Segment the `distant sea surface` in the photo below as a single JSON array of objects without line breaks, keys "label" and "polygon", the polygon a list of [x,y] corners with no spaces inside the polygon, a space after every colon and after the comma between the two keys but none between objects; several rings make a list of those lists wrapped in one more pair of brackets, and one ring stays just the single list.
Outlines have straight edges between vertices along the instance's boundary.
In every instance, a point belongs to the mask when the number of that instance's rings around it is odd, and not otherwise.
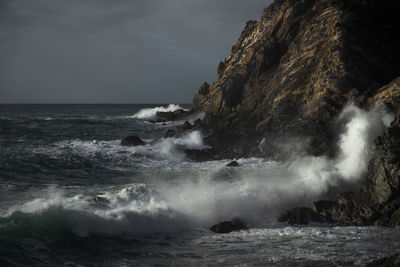
[{"label": "distant sea surface", "polygon": [[[166,131],[185,122],[154,123],[157,111],[171,111],[181,108],[189,109],[189,105],[0,105],[0,266],[236,266],[344,266],[363,265],[374,259],[396,252],[400,246],[400,232],[395,229],[375,227],[332,227],[328,225],[294,226],[276,223],[276,215],[285,208],[306,201],[304,192],[296,196],[296,189],[288,188],[288,182],[297,178],[278,162],[257,158],[239,159],[240,167],[226,168],[227,160],[198,163],[188,160],[182,152],[186,149],[199,149],[204,147],[200,132],[193,132],[178,138],[163,138]],[[233,218],[239,218],[247,222],[250,229],[228,234],[216,234],[208,230],[213,224]],[[124,147],[120,145],[121,138],[135,134],[148,143],[144,146]],[[205,115],[198,113],[183,119],[191,122]],[[294,195],[292,202],[285,200]]]}]

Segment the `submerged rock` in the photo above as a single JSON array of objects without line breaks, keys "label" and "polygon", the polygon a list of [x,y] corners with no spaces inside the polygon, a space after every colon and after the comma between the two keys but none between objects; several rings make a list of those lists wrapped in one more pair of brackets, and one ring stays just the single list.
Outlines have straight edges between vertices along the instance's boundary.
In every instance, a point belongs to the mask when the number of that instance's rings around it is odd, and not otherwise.
[{"label": "submerged rock", "polygon": [[238,162],[235,160],[233,161],[232,161],[225,166],[232,167],[236,167],[240,166]]},{"label": "submerged rock", "polygon": [[186,111],[188,110],[179,109],[178,110],[166,112],[157,112],[156,114],[159,119],[158,120],[170,121],[174,121],[179,120],[193,113],[193,111],[192,110]]},{"label": "submerged rock", "polygon": [[234,219],[230,221],[225,221],[217,224],[211,227],[210,230],[216,233],[229,233],[233,231],[236,231],[243,230],[247,229],[245,224],[238,219]]},{"label": "submerged rock", "polygon": [[131,136],[129,136],[122,139],[121,144],[123,146],[141,146],[146,144],[142,139],[135,135]]},{"label": "submerged rock", "polygon": [[187,157],[192,160],[195,161],[201,162],[204,161],[213,160],[213,154],[211,150],[209,149],[188,149],[184,151]]}]

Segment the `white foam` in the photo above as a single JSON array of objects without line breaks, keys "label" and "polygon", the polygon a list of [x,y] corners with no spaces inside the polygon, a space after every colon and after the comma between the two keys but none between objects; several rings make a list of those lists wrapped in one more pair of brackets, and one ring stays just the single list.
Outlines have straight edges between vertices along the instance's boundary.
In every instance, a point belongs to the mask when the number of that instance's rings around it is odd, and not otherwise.
[{"label": "white foam", "polygon": [[[40,197],[28,203],[10,208],[9,213],[18,210],[25,212],[39,212],[54,206],[59,207],[59,211],[72,228],[80,234],[94,232],[119,233],[125,232],[142,233],[161,231],[174,231],[186,226],[193,227],[209,227],[215,223],[236,217],[241,218],[252,226],[262,226],[275,222],[277,213],[289,207],[308,204],[324,196],[334,186],[339,186],[338,190],[347,190],[347,185],[360,182],[367,169],[367,165],[374,152],[372,140],[388,126],[394,117],[378,105],[370,110],[363,110],[350,103],[338,117],[337,124],[343,124],[343,131],[340,136],[338,145],[340,150],[336,158],[318,157],[300,157],[288,162],[277,162],[264,159],[239,159],[240,167],[234,168],[224,167],[228,161],[214,161],[203,163],[186,162],[179,158],[183,154],[179,152],[180,148],[203,148],[202,138],[200,132],[192,132],[180,138],[166,138],[153,145],[130,148],[118,147],[134,153],[154,156],[156,160],[148,165],[147,172],[153,179],[147,183],[127,185],[115,190],[110,190],[101,195],[108,202],[92,204],[87,196],[79,195],[72,197],[65,197],[59,192],[47,197]],[[102,142],[82,143],[78,142],[71,145],[90,151]],[[103,151],[107,145],[100,146],[96,151]],[[115,156],[115,147],[111,145],[111,153]],[[158,161],[165,165],[155,165]]]},{"label": "white foam", "polygon": [[146,108],[141,110],[132,116],[132,118],[141,119],[155,119],[156,117],[157,112],[173,112],[180,109],[185,110],[187,110],[176,104],[171,104],[166,107],[162,106],[161,106],[153,108]]}]

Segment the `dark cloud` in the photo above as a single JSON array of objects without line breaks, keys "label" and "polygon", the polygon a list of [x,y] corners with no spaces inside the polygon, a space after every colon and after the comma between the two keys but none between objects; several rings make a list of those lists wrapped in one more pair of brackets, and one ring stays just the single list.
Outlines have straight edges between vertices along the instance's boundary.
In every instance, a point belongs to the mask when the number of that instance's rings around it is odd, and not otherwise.
[{"label": "dark cloud", "polygon": [[219,61],[228,55],[232,44],[236,41],[247,20],[258,19],[264,8],[269,5],[269,0],[213,0],[142,0],[113,0],[1,0],[0,8],[0,102],[58,102],[90,102],[138,103],[149,102],[190,102],[196,88],[204,81],[214,81],[216,74],[215,69]]}]

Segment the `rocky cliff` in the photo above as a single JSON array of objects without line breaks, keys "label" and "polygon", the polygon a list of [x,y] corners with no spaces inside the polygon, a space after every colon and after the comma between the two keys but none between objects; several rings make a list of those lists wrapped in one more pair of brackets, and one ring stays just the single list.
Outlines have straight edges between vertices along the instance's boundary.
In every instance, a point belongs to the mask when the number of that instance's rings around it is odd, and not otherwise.
[{"label": "rocky cliff", "polygon": [[206,110],[206,116],[201,126],[213,134],[207,139],[218,157],[248,156],[252,155],[275,156],[283,151],[277,144],[281,144],[296,131],[298,137],[303,136],[308,140],[307,152],[316,155],[334,152],[333,139],[327,129],[335,116],[350,99],[354,99],[361,106],[381,88],[399,75],[400,65],[399,41],[395,37],[400,35],[398,10],[400,10],[399,1],[357,0],[352,1],[318,0],[281,0],[275,2],[264,11],[259,22],[248,22],[237,43],[233,45],[231,55],[218,65],[218,80],[210,85],[204,84],[196,91],[193,103],[196,110]]},{"label": "rocky cliff", "polygon": [[385,134],[376,139],[377,154],[370,163],[368,173],[361,191],[357,193],[348,192],[339,195],[337,202],[327,211],[338,224],[367,224],[400,225],[400,77],[400,42],[398,37],[400,33],[400,2],[396,0],[381,1],[377,0],[277,0],[264,11],[259,22],[249,21],[236,44],[232,48],[232,53],[217,67],[218,79],[210,85],[205,83],[196,91],[193,104],[195,110],[204,110],[206,114],[201,126],[207,135],[205,139],[211,147],[206,154],[216,158],[259,156],[286,158],[289,151],[280,146],[295,136],[303,143],[302,149],[305,154],[334,156],[337,135],[330,128],[334,119],[350,99],[360,106],[367,106],[382,100],[395,115],[395,120]]}]

